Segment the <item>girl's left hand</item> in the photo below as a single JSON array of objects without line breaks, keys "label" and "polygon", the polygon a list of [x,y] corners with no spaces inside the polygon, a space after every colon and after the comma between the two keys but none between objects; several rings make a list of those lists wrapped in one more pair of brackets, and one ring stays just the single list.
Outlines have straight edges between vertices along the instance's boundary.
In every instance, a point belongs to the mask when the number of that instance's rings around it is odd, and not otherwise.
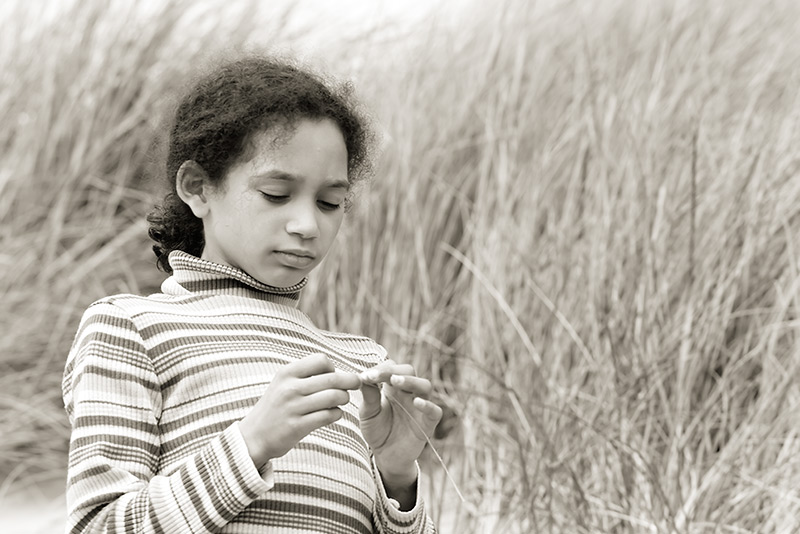
[{"label": "girl's left hand", "polygon": [[360,409],[360,425],[363,436],[372,450],[376,464],[386,485],[408,487],[416,481],[416,462],[427,441],[426,436],[431,436],[442,415],[442,409],[428,399],[433,387],[429,380],[415,376],[414,368],[407,364],[399,364],[388,360],[360,374],[362,382],[361,389],[364,401]]}]

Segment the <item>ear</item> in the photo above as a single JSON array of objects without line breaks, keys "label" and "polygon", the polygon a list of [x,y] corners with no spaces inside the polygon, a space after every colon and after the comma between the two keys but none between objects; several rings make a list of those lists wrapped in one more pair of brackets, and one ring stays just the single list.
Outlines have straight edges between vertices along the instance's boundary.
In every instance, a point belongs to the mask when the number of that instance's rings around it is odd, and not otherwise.
[{"label": "ear", "polygon": [[213,187],[207,174],[201,166],[192,160],[187,160],[180,167],[176,175],[176,191],[181,200],[189,206],[195,216],[201,219],[205,217],[209,211],[208,198]]}]

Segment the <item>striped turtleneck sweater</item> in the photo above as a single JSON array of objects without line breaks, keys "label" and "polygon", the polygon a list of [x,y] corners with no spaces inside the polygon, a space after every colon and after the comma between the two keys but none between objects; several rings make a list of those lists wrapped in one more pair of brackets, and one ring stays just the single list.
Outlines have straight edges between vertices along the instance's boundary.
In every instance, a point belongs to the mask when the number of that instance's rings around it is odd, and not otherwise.
[{"label": "striped turtleneck sweater", "polygon": [[323,331],[296,307],[304,281],[290,288],[266,286],[240,270],[206,261],[182,252],[173,252],[169,259],[174,273],[162,283],[162,292],[148,296],[118,295],[96,301],[84,314],[67,361],[63,382],[64,403],[72,426],[68,475],[68,532],[261,533],[431,533],[436,531],[419,498],[411,511],[402,511],[388,498],[369,449],[360,432],[358,410],[362,395],[355,390],[341,420],[312,432],[285,456],[272,460],[258,471],[250,458],[237,424],[259,400],[279,367],[317,351],[326,354],[338,370],[360,372],[386,359],[385,349],[369,338]]}]

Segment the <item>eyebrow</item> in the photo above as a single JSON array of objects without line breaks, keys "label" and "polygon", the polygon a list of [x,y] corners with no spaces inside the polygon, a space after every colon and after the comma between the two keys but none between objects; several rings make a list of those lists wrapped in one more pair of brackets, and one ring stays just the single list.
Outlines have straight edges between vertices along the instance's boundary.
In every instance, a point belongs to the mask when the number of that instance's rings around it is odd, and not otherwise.
[{"label": "eyebrow", "polygon": [[[287,172],[278,170],[274,170],[263,174],[251,176],[251,180],[262,179],[267,179],[290,182],[299,182],[303,181],[303,177]],[[330,180],[323,182],[322,187],[325,188],[349,189],[350,183],[346,180]]]}]

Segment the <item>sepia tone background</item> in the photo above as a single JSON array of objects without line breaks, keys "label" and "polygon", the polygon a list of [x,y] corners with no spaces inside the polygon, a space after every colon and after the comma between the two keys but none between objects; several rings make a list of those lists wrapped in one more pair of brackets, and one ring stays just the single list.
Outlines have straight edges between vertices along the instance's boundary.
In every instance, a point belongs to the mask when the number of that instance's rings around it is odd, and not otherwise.
[{"label": "sepia tone background", "polygon": [[156,292],[165,275],[156,270],[143,219],[160,193],[164,136],[170,111],[184,83],[218,59],[248,52],[287,53],[336,77],[351,79],[378,127],[382,150],[374,182],[361,195],[328,259],[314,275],[300,305],[321,327],[370,335],[433,381],[447,417],[432,440],[450,476],[431,450],[425,454],[425,496],[444,533],[671,533],[787,533],[800,531],[800,264],[800,48],[797,44],[800,4],[792,0],[604,0],[384,2],[126,1],[15,1],[0,6],[0,493],[0,532],[60,532],[63,528],[63,486],[69,430],[60,395],[61,372],[80,316],[90,302],[107,294]]}]

